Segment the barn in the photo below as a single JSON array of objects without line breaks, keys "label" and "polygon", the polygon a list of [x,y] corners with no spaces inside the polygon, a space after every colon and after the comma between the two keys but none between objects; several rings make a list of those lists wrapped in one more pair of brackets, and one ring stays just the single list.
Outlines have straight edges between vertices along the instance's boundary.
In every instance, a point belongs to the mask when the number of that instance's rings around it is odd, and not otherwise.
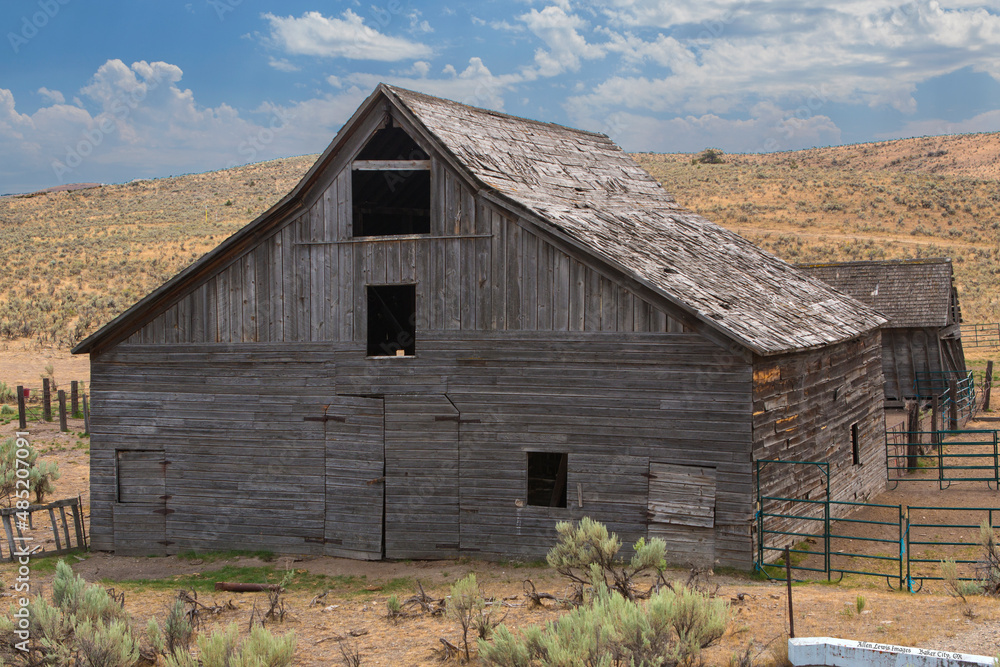
[{"label": "barn", "polygon": [[[628,543],[642,536],[663,537],[673,561],[751,567],[754,550],[755,458],[831,461],[835,499],[863,498],[884,487],[881,315],[680,206],[607,136],[488,111],[380,84],[292,192],[261,216],[74,348],[91,359],[91,508],[93,548],[127,554],[170,554],[191,550],[256,549],[357,558],[541,557],[555,541],[555,522],[588,516],[605,523]],[[766,482],[771,493],[791,492],[801,480],[782,474]]]},{"label": "barn", "polygon": [[906,399],[918,398],[928,399],[947,390],[949,380],[966,379],[967,373],[961,337],[961,314],[957,291],[954,285],[952,261],[947,258],[926,259],[863,261],[800,265],[801,270],[868,305],[885,315],[890,322],[882,329],[882,352],[886,407],[901,407]]}]

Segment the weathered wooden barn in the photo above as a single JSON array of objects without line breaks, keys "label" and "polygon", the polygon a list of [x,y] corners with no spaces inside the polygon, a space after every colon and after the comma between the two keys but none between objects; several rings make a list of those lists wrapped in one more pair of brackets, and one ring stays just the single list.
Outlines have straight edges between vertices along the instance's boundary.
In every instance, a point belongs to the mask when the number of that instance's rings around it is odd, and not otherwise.
[{"label": "weathered wooden barn", "polygon": [[[92,547],[124,553],[173,553],[194,549],[259,549],[363,558],[540,557],[555,543],[555,522],[589,516],[605,523],[628,543],[644,535],[665,537],[673,560],[749,567],[753,557],[754,458],[829,460],[835,470],[835,498],[861,498],[884,485],[880,315],[682,207],[606,136],[509,116],[382,85],[366,100],[295,189],[279,203],[75,348],[92,358]],[[797,480],[783,475],[768,482],[770,491],[791,493]]]},{"label": "weathered wooden barn", "polygon": [[886,406],[899,408],[907,398],[928,398],[947,389],[947,377],[964,377],[967,372],[961,338],[961,314],[957,291],[954,285],[952,261],[948,258],[869,261],[799,265],[800,269],[875,309],[887,317],[889,322],[882,330],[882,351]]}]

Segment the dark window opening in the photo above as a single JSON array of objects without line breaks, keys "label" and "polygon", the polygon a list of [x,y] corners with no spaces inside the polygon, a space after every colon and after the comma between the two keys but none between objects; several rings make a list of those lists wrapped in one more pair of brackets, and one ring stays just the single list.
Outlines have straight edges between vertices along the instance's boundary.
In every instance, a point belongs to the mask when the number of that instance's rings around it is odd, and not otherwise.
[{"label": "dark window opening", "polygon": [[[422,234],[430,234],[430,171],[426,169],[378,169],[372,170],[356,169],[352,171],[353,236],[376,236]],[[428,154],[418,146],[402,128],[389,127],[377,131],[358,155],[356,160],[429,160]]]},{"label": "dark window opening", "polygon": [[358,160],[429,160],[428,154],[416,144],[412,138],[402,128],[394,127],[385,127],[376,132],[357,156]]},{"label": "dark window opening", "polygon": [[415,354],[416,292],[415,285],[390,285],[388,286],[368,286],[367,291],[368,319],[368,329],[367,352],[368,356],[411,356]]},{"label": "dark window opening", "polygon": [[397,170],[359,171],[352,172],[353,220],[353,236],[382,236],[430,233],[430,172],[426,170]]},{"label": "dark window opening", "polygon": [[861,463],[858,423],[853,423],[851,427],[852,455],[854,465],[860,465]]},{"label": "dark window opening", "polygon": [[568,453],[527,452],[527,504],[533,506],[558,507],[566,508],[567,504],[567,479]]}]

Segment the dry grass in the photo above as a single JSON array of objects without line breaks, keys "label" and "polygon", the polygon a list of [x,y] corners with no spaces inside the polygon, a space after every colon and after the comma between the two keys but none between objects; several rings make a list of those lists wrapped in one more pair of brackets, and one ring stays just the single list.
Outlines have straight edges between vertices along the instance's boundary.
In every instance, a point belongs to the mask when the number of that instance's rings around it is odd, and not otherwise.
[{"label": "dry grass", "polygon": [[[689,155],[636,155],[639,162],[665,184],[679,202],[792,262],[940,256],[953,257],[966,321],[1000,322],[1000,156],[1000,134],[916,139],[765,155],[726,156],[724,165],[692,165]],[[24,340],[65,348],[82,339],[285,196],[316,158],[303,156],[221,171],[74,191],[0,198],[0,340]]]},{"label": "dry grass", "polygon": [[68,347],[95,330],[285,196],[314,161],[315,155],[250,165],[226,171],[128,183],[74,191],[0,198],[0,339],[31,339],[38,343]]}]

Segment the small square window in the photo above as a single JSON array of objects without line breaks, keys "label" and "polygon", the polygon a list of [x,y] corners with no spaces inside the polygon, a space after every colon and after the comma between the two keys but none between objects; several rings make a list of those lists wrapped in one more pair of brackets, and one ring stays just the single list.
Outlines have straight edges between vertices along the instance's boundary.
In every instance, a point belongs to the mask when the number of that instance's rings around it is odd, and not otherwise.
[{"label": "small square window", "polygon": [[861,465],[859,434],[859,427],[858,423],[852,423],[851,428],[852,456],[854,465]]},{"label": "small square window", "polygon": [[532,452],[527,452],[527,504],[533,506],[558,507],[565,508],[567,504],[567,479],[568,453]]},{"label": "small square window", "polygon": [[415,285],[367,286],[368,324],[367,356],[411,356],[415,354],[415,340],[416,304]]}]

